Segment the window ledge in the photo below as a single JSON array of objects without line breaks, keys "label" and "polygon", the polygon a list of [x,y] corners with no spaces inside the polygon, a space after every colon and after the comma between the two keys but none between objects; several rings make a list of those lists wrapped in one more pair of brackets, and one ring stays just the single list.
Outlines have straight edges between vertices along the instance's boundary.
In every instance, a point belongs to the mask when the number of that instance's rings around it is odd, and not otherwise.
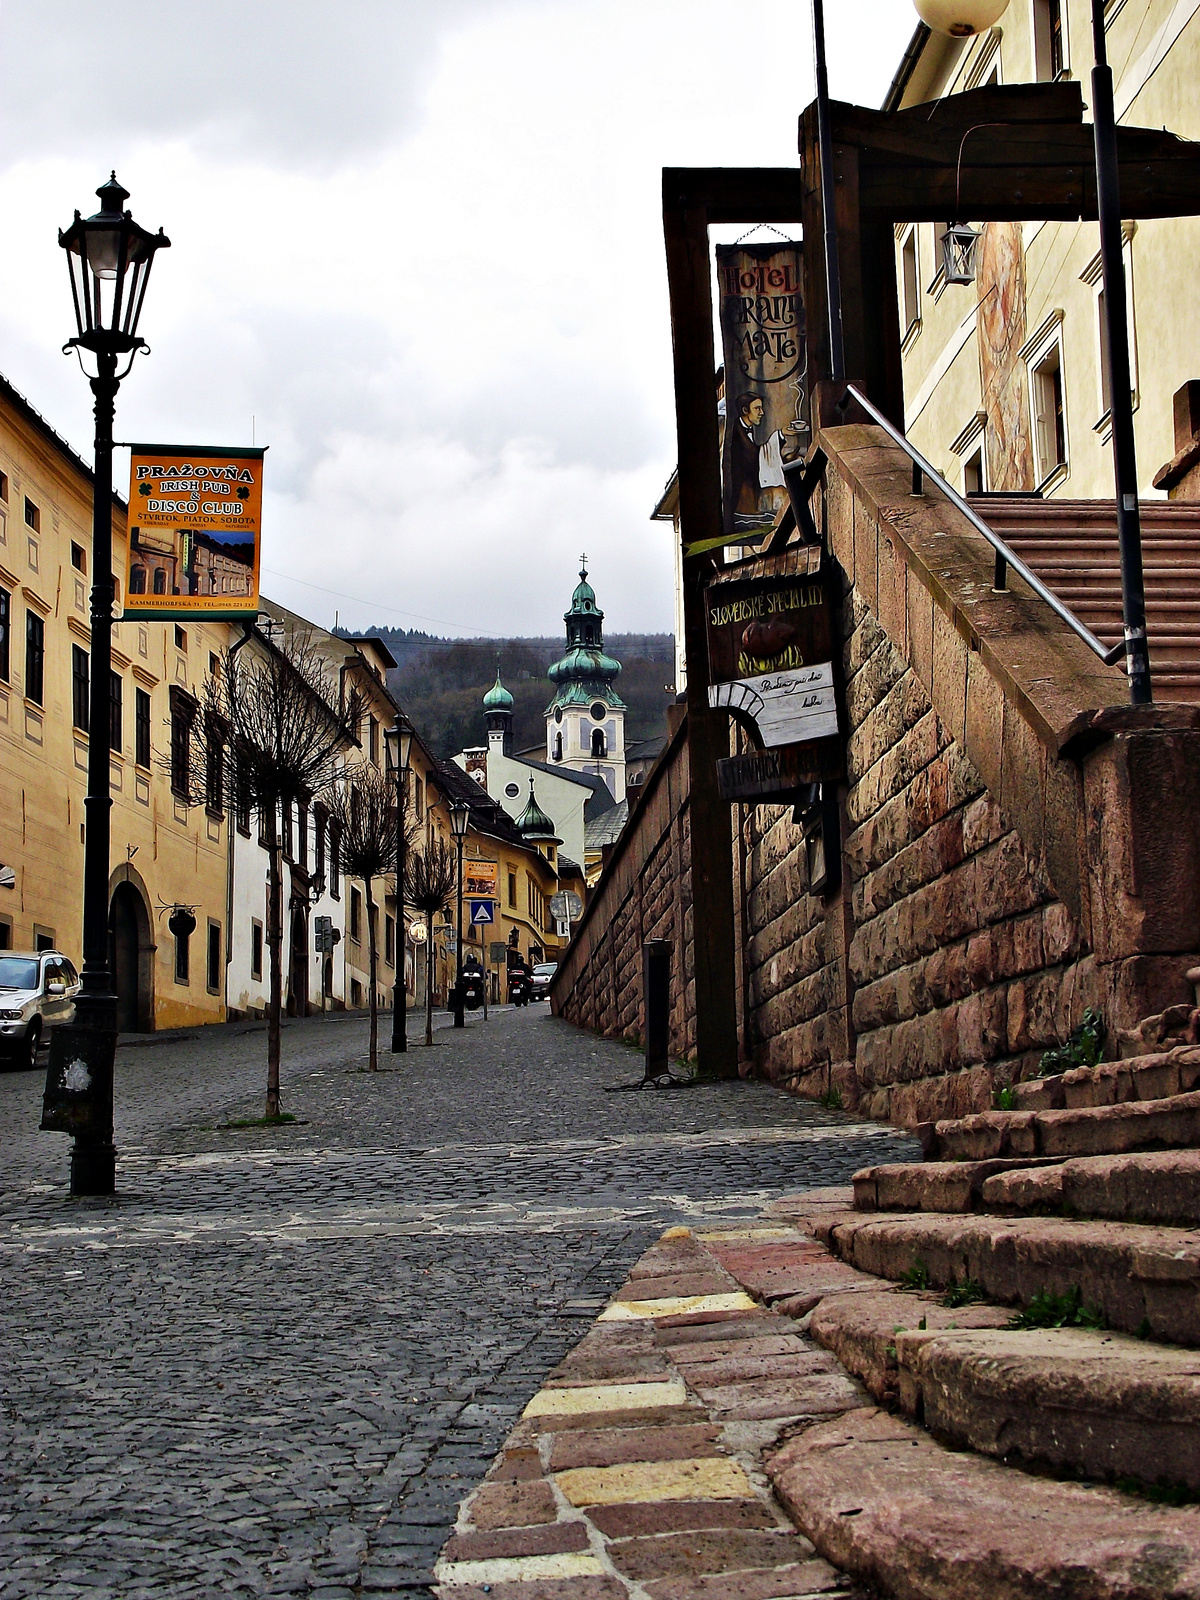
[{"label": "window ledge", "polygon": [[1046,497],[1069,478],[1069,462],[1060,462],[1051,471],[1036,487],[1036,494]]},{"label": "window ledge", "polygon": [[901,354],[907,354],[920,335],[922,328],[922,319],[917,316],[909,325],[903,337],[901,344]]}]

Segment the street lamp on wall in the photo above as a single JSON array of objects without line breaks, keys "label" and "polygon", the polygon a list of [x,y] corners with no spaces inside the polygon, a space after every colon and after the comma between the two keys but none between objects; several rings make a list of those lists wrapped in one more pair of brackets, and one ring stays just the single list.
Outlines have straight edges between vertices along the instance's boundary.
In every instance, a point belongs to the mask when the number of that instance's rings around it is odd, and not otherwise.
[{"label": "street lamp on wall", "polygon": [[[58,236],[67,258],[77,332],[63,347],[76,352],[95,396],[89,718],[83,906],[83,963],[74,1021],[53,1030],[41,1128],[72,1132],[71,1193],[108,1195],[114,1191],[116,1151],[113,1142],[113,1071],[117,1038],[117,1001],[109,968],[110,772],[108,741],[100,732],[108,727],[114,587],[112,568],[112,439],[116,392],[144,341],[137,332],[150,271],[157,251],[171,244],[162,231],[151,235],[123,208],[128,194],[113,175],[97,191],[101,210],[85,219],[77,210],[72,224]],[[84,352],[94,358],[95,373],[84,364]],[[119,374],[120,359],[129,358]]]},{"label": "street lamp on wall", "polygon": [[470,807],[465,800],[459,799],[450,806],[450,825],[457,849],[457,916],[455,996],[453,1009],[455,1028],[465,1027],[464,1000],[462,989],[463,944],[463,851],[470,820]]},{"label": "street lamp on wall", "polygon": [[406,853],[405,813],[406,787],[414,731],[398,713],[394,727],[384,730],[389,763],[396,775],[397,797],[396,874],[396,913],[397,931],[391,1049],[393,1053],[405,1053],[407,1049],[406,1019],[407,1001],[405,966],[407,939],[404,912]]},{"label": "street lamp on wall", "polygon": [[942,263],[944,278],[947,283],[968,285],[974,281],[976,273],[975,259],[981,233],[966,223],[952,223],[944,231],[941,241]]}]

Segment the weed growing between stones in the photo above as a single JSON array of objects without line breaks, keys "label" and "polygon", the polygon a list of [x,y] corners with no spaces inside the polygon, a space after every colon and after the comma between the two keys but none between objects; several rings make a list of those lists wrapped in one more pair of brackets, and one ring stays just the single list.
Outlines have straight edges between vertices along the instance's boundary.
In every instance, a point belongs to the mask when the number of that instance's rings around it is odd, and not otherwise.
[{"label": "weed growing between stones", "polygon": [[1076,1286],[1060,1295],[1048,1290],[1038,1292],[1025,1309],[1017,1313],[1010,1321],[1009,1327],[1023,1329],[1079,1327],[1101,1330],[1107,1328],[1107,1320],[1098,1309],[1083,1304],[1080,1289]]},{"label": "weed growing between stones", "polygon": [[953,1309],[963,1307],[982,1301],[986,1298],[982,1285],[967,1275],[960,1280],[951,1284],[942,1297],[942,1306]]},{"label": "weed growing between stones", "polygon": [[1005,1087],[996,1091],[994,1098],[994,1109],[1002,1111],[1009,1111],[1016,1110],[1018,1106],[1017,1097],[1013,1088]]},{"label": "weed growing between stones", "polygon": [[905,1288],[916,1290],[927,1290],[930,1286],[930,1279],[927,1266],[923,1259],[918,1257],[903,1275],[900,1281]]},{"label": "weed growing between stones", "polygon": [[1080,1066],[1095,1066],[1101,1061],[1103,1053],[1104,1023],[1101,1015],[1091,1007],[1084,1011],[1082,1022],[1070,1033],[1066,1043],[1052,1048],[1043,1054],[1038,1075],[1044,1077],[1055,1075]]},{"label": "weed growing between stones", "polygon": [[819,1103],[823,1108],[833,1110],[841,1110],[844,1106],[839,1088],[831,1087],[820,1097]]}]

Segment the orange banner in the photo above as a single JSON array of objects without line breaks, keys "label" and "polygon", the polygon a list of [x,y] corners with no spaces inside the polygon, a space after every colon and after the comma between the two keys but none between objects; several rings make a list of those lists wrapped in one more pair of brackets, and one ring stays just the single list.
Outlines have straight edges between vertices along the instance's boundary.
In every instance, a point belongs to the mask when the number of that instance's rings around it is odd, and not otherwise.
[{"label": "orange banner", "polygon": [[239,618],[256,616],[259,606],[263,449],[134,444],[131,448],[128,555],[123,614],[125,619]]}]

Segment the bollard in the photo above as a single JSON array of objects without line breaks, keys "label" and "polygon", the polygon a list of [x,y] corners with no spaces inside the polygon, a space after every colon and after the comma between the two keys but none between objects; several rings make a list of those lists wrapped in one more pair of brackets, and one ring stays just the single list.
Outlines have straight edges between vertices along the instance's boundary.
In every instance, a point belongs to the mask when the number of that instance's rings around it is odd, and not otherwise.
[{"label": "bollard", "polygon": [[645,1053],[645,1082],[670,1074],[669,1051],[671,944],[667,939],[652,939],[643,942],[643,1033]]}]

